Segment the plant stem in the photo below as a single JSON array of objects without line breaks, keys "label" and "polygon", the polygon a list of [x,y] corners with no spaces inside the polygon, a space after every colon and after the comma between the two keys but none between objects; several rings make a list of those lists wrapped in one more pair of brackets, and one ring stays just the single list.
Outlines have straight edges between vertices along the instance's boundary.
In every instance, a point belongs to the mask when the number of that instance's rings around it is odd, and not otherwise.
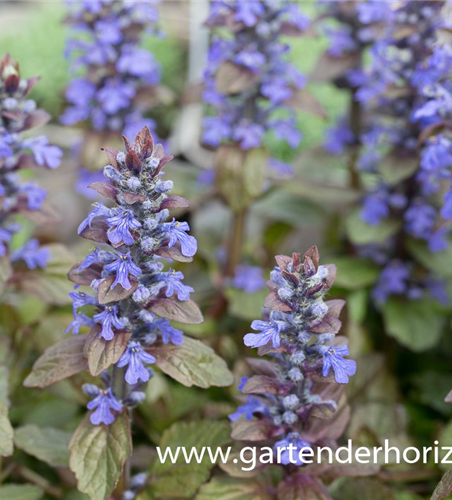
[{"label": "plant stem", "polygon": [[35,472],[31,470],[24,466],[20,465],[17,470],[20,476],[21,476],[28,481],[35,484],[43,489],[47,493],[52,496],[58,499],[62,498],[63,492],[60,488],[52,486],[50,482]]},{"label": "plant stem", "polygon": [[232,229],[228,248],[227,261],[225,271],[225,277],[233,277],[235,274],[236,268],[239,264],[241,260],[244,240],[247,212],[246,208],[234,213],[232,225]]},{"label": "plant stem", "polygon": [[359,156],[362,115],[362,111],[360,102],[356,100],[356,90],[352,90],[349,112],[349,123],[351,131],[355,137],[355,143],[350,152],[348,164],[350,179],[350,186],[354,189],[360,189],[360,179],[357,167],[357,163]]}]

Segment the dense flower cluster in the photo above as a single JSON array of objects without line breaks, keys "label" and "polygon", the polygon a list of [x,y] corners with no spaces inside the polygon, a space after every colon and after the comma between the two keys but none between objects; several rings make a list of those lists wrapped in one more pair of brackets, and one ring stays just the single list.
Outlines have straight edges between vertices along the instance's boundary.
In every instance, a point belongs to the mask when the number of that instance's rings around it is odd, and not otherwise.
[{"label": "dense flower cluster", "polygon": [[337,87],[349,90],[351,95],[351,103],[348,117],[340,117],[337,124],[327,130],[324,146],[326,151],[335,155],[343,154],[347,147],[359,144],[360,140],[359,133],[362,117],[355,96],[356,92],[363,83],[363,62],[365,50],[374,42],[378,35],[378,27],[374,23],[385,22],[391,13],[389,2],[371,1],[366,2],[356,1],[343,1],[339,2],[323,1],[319,2],[322,7],[321,19],[324,24],[333,19],[336,23],[331,26],[327,25],[324,30],[328,40],[328,47],[324,55],[319,61],[318,70],[330,76]]},{"label": "dense flower cluster", "polygon": [[85,0],[81,1],[68,1],[71,11],[67,21],[71,26],[73,33],[67,44],[66,55],[72,58],[73,70],[78,76],[72,80],[66,91],[66,98],[69,104],[61,119],[64,124],[71,125],[88,120],[95,130],[102,131],[124,132],[128,136],[134,136],[144,125],[154,130],[155,124],[150,118],[144,118],[143,114],[146,110],[146,103],[155,98],[155,88],[159,84],[161,76],[160,67],[151,53],[140,46],[144,32],[155,34],[158,15],[155,5],[159,0],[146,1],[98,0]]},{"label": "dense flower cluster", "polygon": [[[8,246],[14,234],[21,229],[14,216],[18,214],[31,215],[43,207],[47,192],[32,180],[23,180],[20,175],[21,170],[39,167],[54,169],[60,165],[62,150],[50,144],[45,136],[23,138],[22,133],[49,121],[50,117],[46,112],[37,108],[33,100],[27,99],[27,95],[39,79],[35,78],[27,80],[21,78],[18,64],[13,61],[8,54],[0,60],[0,258],[8,253]],[[50,256],[49,249],[39,248],[38,240],[32,239],[21,248],[9,254],[10,262],[22,260],[32,269],[45,267]]]},{"label": "dense flower cluster", "polygon": [[[77,334],[82,326],[90,327],[91,331],[87,342],[104,344],[106,352],[111,348],[116,353],[103,368],[102,378],[107,388],[101,389],[92,385],[85,385],[85,392],[93,398],[88,407],[92,412],[90,421],[94,424],[110,424],[114,419],[114,411],[119,411],[125,406],[133,406],[144,397],[139,388],[151,378],[152,372],[149,366],[156,361],[153,350],[156,346],[168,344],[182,344],[183,333],[171,325],[168,318],[187,323],[202,321],[202,317],[196,305],[190,299],[191,287],[183,284],[183,273],[171,269],[166,269],[160,257],[188,263],[197,251],[196,239],[188,234],[189,227],[186,222],[168,221],[168,209],[188,206],[186,199],[168,194],[174,185],[171,181],[162,179],[162,169],[172,158],[165,155],[162,146],[154,144],[148,128],[143,128],[132,145],[124,137],[126,153],[109,148],[105,149],[111,165],[104,167],[104,174],[110,183],[96,182],[90,186],[114,203],[111,208],[97,202],[88,216],[79,226],[79,235],[100,244],[89,253],[81,264],[77,264],[69,273],[69,278],[76,283],[76,290],[72,292],[74,319],[67,331]],[[116,388],[119,372],[129,387],[119,384],[121,395]],[[77,290],[80,285],[90,285],[93,293],[86,293]],[[93,314],[87,315],[87,309],[94,309]]]},{"label": "dense flower cluster", "polygon": [[[234,423],[233,437],[246,441],[259,441],[254,434],[275,440],[275,449],[294,443],[298,450],[304,447],[314,448],[318,439],[316,421],[319,414],[330,419],[330,432],[325,424],[321,425],[323,438],[336,439],[344,429],[337,429],[336,418],[344,409],[344,401],[339,402],[342,396],[344,386],[356,370],[356,362],[347,358],[349,351],[344,337],[336,337],[342,322],[337,318],[344,304],[342,300],[324,300],[326,294],[334,282],[336,271],[335,265],[319,265],[319,255],[316,247],[312,247],[303,256],[294,253],[292,257],[276,256],[277,265],[271,273],[271,279],[268,283],[270,292],[264,304],[269,309],[266,321],[254,321],[251,326],[260,333],[248,333],[243,340],[247,346],[258,347],[260,355],[271,354],[274,361],[250,359],[250,363],[255,375],[242,381],[240,389],[246,395],[246,401],[230,418]],[[289,456],[282,453],[283,463],[288,464]],[[302,460],[298,460],[296,465],[302,465]],[[338,426],[346,426],[345,421]]]},{"label": "dense flower cluster", "polygon": [[[425,98],[419,90],[431,77],[423,64],[432,52],[442,2],[421,1],[417,2],[407,1],[393,6],[387,16],[384,33],[371,47],[372,62],[369,71],[363,75],[355,97],[362,103],[373,120],[367,124],[361,134],[363,149],[359,162],[360,169],[373,180],[364,199],[360,215],[366,223],[376,226],[396,221],[385,241],[360,248],[359,252],[375,260],[383,269],[373,294],[376,301],[383,304],[389,296],[395,294],[417,299],[429,294],[442,301],[448,300],[440,283],[425,272],[419,272],[418,266],[407,248],[409,238],[425,241],[431,253],[444,250],[447,245],[445,238],[447,231],[439,221],[438,210],[432,197],[432,186],[424,172],[418,172],[419,160],[417,145],[422,132],[428,121],[419,119],[425,108]],[[363,22],[375,23],[379,21],[379,16],[368,15],[362,18]]]},{"label": "dense flower cluster", "polygon": [[[277,139],[286,142],[291,148],[297,148],[301,140],[301,132],[297,129],[295,113],[291,106],[297,101],[297,94],[305,87],[306,79],[287,59],[290,47],[281,41],[282,35],[298,36],[308,27],[308,20],[299,10],[299,5],[283,0],[266,0],[256,1],[240,0],[230,1],[216,0],[211,3],[211,9],[207,25],[214,30],[205,76],[204,101],[213,108],[212,116],[205,117],[203,140],[207,146],[217,147],[224,143],[238,144],[243,151],[263,146],[267,132],[273,132]],[[286,172],[291,170],[290,166],[273,158],[269,163],[269,167]],[[231,38],[230,31],[235,35]]]}]

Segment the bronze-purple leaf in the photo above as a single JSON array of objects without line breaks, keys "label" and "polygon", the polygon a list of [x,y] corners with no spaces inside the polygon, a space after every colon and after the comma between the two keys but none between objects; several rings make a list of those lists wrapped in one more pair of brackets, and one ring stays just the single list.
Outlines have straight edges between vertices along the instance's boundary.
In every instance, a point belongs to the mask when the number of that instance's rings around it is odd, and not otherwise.
[{"label": "bronze-purple leaf", "polygon": [[114,168],[119,169],[119,164],[118,166],[117,160],[118,150],[114,148],[108,147],[101,148],[101,150],[104,151],[107,157],[109,162]]},{"label": "bronze-purple leaf", "polygon": [[134,142],[134,149],[138,156],[143,160],[152,156],[153,151],[154,147],[154,143],[153,138],[148,127],[144,126],[137,135]]},{"label": "bronze-purple leaf", "polygon": [[195,302],[191,300],[185,301],[180,301],[173,299],[168,299],[163,298],[159,299],[156,299],[149,302],[147,307],[152,311],[160,316],[170,320],[188,324],[198,324],[203,322],[203,317],[201,311]]},{"label": "bronze-purple leaf", "polygon": [[273,427],[271,423],[260,420],[239,420],[233,423],[233,429],[231,435],[232,438],[241,441],[263,441],[269,439],[272,435]]},{"label": "bronze-purple leaf", "polygon": [[130,278],[131,288],[128,290],[124,289],[118,282],[114,288],[110,288],[115,280],[115,276],[109,276],[100,283],[98,290],[98,300],[100,304],[106,304],[118,301],[123,300],[132,295],[138,286],[138,281]]},{"label": "bronze-purple leaf", "polygon": [[124,201],[130,205],[132,205],[138,202],[142,202],[146,201],[147,197],[145,195],[134,193],[124,192],[126,193],[122,193],[122,198],[123,196]]},{"label": "bronze-purple leaf", "polygon": [[292,262],[292,258],[288,256],[282,255],[278,255],[274,257],[276,258],[275,259],[279,268],[280,268],[282,272],[284,270],[287,268],[288,264]]},{"label": "bronze-purple leaf", "polygon": [[24,130],[27,130],[31,128],[42,126],[50,121],[51,117],[46,111],[39,109],[29,114],[25,120],[24,125]]},{"label": "bronze-purple leaf", "polygon": [[298,475],[289,475],[284,481],[279,484],[277,492],[277,500],[292,500],[296,499],[317,500],[333,500],[326,488],[321,481],[316,478],[306,474],[300,474]]},{"label": "bronze-purple leaf", "polygon": [[338,319],[332,315],[327,314],[320,323],[309,329],[310,333],[322,334],[326,333],[335,334],[339,332],[342,324],[342,322]]},{"label": "bronze-purple leaf", "polygon": [[273,363],[268,360],[264,359],[256,358],[246,358],[246,362],[252,369],[254,373],[271,377],[273,377],[276,375],[275,366]]},{"label": "bronze-purple leaf", "polygon": [[264,306],[265,307],[273,310],[286,311],[288,312],[292,310],[289,305],[288,305],[284,302],[280,300],[276,292],[272,292],[267,295],[265,299]]},{"label": "bronze-purple leaf", "polygon": [[101,218],[97,218],[91,223],[91,227],[87,226],[79,235],[85,239],[99,243],[107,243],[109,242],[107,233],[108,229],[108,225],[105,219]]},{"label": "bronze-purple leaf", "polygon": [[92,189],[96,191],[103,196],[114,201],[116,201],[116,197],[118,192],[118,189],[111,185],[104,182],[95,182],[88,185],[88,188]]},{"label": "bronze-purple leaf", "polygon": [[188,201],[184,198],[180,196],[175,195],[171,195],[164,199],[160,206],[160,210],[167,209],[187,208],[189,205]]},{"label": "bronze-purple leaf", "polygon": [[141,161],[137,154],[134,150],[131,150],[127,153],[126,158],[126,165],[129,170],[136,172],[140,172],[141,168]]},{"label": "bronze-purple leaf", "polygon": [[193,257],[188,257],[183,255],[180,248],[179,243],[170,248],[165,246],[160,248],[155,251],[155,254],[165,258],[172,259],[181,262],[188,263],[193,261]]},{"label": "bronze-purple leaf", "polygon": [[339,299],[333,299],[335,300],[330,300],[325,302],[328,307],[328,315],[337,318],[339,317],[342,310],[346,303],[345,300]]},{"label": "bronze-purple leaf", "polygon": [[286,395],[294,383],[290,382],[281,382],[277,379],[264,375],[255,375],[248,379],[243,387],[242,392],[246,394],[260,394],[265,393],[279,395]]},{"label": "bronze-purple leaf", "polygon": [[94,264],[87,268],[79,269],[81,263],[77,263],[70,269],[67,275],[69,280],[76,284],[81,285],[89,286],[93,280],[100,278],[103,267],[101,264]]},{"label": "bronze-purple leaf", "polygon": [[87,337],[84,347],[84,355],[88,361],[88,367],[91,375],[98,376],[110,366],[118,362],[120,358],[126,349],[132,333],[128,331],[115,331],[114,338],[109,341],[99,337],[102,327],[97,323],[91,330]]}]

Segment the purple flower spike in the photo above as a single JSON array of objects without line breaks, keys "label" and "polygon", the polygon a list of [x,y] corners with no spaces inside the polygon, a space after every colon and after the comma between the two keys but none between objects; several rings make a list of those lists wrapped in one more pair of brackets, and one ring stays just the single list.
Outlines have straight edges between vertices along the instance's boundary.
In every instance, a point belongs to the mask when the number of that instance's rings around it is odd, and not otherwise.
[{"label": "purple flower spike", "polygon": [[[137,135],[134,141],[124,140],[127,152],[106,148],[109,163],[102,171],[109,183],[98,184],[100,194],[105,194],[112,206],[108,208],[98,202],[79,228],[85,239],[91,239],[96,245],[79,266],[70,270],[69,277],[76,283],[75,291],[70,294],[73,304],[73,320],[66,330],[78,334],[82,327],[90,327],[92,333],[110,345],[127,335],[127,345],[118,360],[100,375],[107,385],[119,376],[123,377],[126,384],[121,392],[121,405],[126,408],[133,408],[144,399],[143,385],[152,378],[152,370],[148,365],[156,362],[156,358],[146,350],[155,348],[156,352],[166,344],[180,345],[183,341],[183,332],[175,328],[155,310],[155,304],[162,301],[170,307],[182,308],[182,301],[188,301],[194,289],[183,284],[184,274],[167,267],[167,259],[161,256],[168,253],[168,246],[179,245],[181,250],[173,250],[173,254],[193,255],[196,250],[196,240],[186,232],[190,229],[187,223],[167,222],[170,207],[183,206],[187,203],[182,197],[169,195],[173,185],[173,181],[162,179],[165,174],[159,166],[172,158],[165,155],[161,144],[155,144],[149,129],[145,126]],[[119,412],[120,406],[110,407],[110,392],[101,392],[94,386],[85,386],[85,392],[96,399],[91,403],[96,410],[91,417],[93,422],[109,424],[113,421],[112,408]],[[189,322],[197,323],[202,321],[202,316],[195,303],[191,301]],[[79,286],[91,286],[93,293],[80,292]],[[0,231],[0,240],[10,238],[9,233],[4,235]],[[124,251],[125,245],[131,245],[129,252]]]},{"label": "purple flower spike", "polygon": [[129,252],[126,254],[118,254],[116,260],[105,266],[105,270],[111,273],[116,273],[116,278],[111,287],[113,289],[118,283],[126,290],[130,290],[132,286],[129,279],[129,274],[138,277],[142,272],[140,268],[134,264],[131,258],[131,253]]},{"label": "purple flower spike", "polygon": [[119,412],[122,410],[122,405],[114,395],[111,389],[109,388],[105,390],[100,390],[97,396],[91,401],[87,405],[88,410],[94,410],[90,416],[90,420],[93,425],[98,425],[102,424],[109,425],[115,421],[115,417],[111,410]]},{"label": "purple flower spike", "polygon": [[143,350],[140,343],[136,341],[131,341],[126,350],[120,359],[117,366],[121,368],[122,367],[128,366],[125,376],[125,379],[128,384],[132,385],[136,384],[140,380],[143,382],[147,382],[150,378],[150,372],[144,367],[143,363],[153,364],[156,360],[155,357]]}]

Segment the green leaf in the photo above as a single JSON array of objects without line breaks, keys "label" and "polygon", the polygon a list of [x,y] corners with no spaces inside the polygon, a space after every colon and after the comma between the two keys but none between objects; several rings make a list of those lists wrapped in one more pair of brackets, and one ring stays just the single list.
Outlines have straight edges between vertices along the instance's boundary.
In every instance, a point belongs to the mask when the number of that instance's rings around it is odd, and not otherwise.
[{"label": "green leaf", "polygon": [[52,428],[41,428],[34,425],[29,425],[20,427],[15,430],[14,441],[16,447],[27,453],[52,466],[57,467],[67,467],[69,462],[69,456],[68,447],[72,433]]},{"label": "green leaf", "polygon": [[443,320],[437,311],[434,303],[427,299],[407,301],[391,298],[384,305],[382,309],[385,326],[387,333],[397,339],[399,343],[415,352],[421,352],[429,349],[437,345],[442,334]]},{"label": "green leaf", "polygon": [[449,244],[447,248],[443,251],[434,253],[429,250],[427,244],[421,241],[408,239],[407,244],[408,248],[417,261],[435,274],[446,277],[452,277],[452,267],[450,264],[452,261],[452,245]]},{"label": "green leaf", "polygon": [[32,371],[24,381],[25,387],[38,387],[43,388],[80,372],[88,368],[88,363],[84,356],[84,347],[87,335],[79,335],[67,338],[54,345],[47,349],[41,357],[37,360],[33,366]]},{"label": "green leaf", "polygon": [[164,346],[152,349],[151,352],[157,359],[156,364],[162,371],[184,385],[188,387],[195,385],[199,387],[206,388],[213,386],[226,387],[232,385],[234,378],[223,359],[216,355],[212,348],[208,347],[200,341],[185,337],[182,345],[173,345],[169,344]]},{"label": "green leaf", "polygon": [[246,479],[246,480],[227,477],[215,477],[209,482],[203,485],[194,500],[265,500],[271,498],[262,485],[258,481]]},{"label": "green leaf", "polygon": [[68,294],[72,291],[73,285],[67,278],[67,272],[75,262],[75,258],[63,245],[55,244],[44,247],[50,249],[51,257],[45,270],[36,270],[19,273],[17,273],[17,280],[19,284],[19,288],[24,292],[34,296],[46,303],[58,305],[63,305],[70,304],[71,300]]},{"label": "green leaf", "polygon": [[12,275],[13,271],[9,260],[6,256],[0,258],[0,295],[2,294],[6,286],[6,284],[9,279]]},{"label": "green leaf", "polygon": [[0,366],[0,403],[4,403],[7,407],[8,406],[10,405],[8,396],[9,392],[9,372],[7,367],[5,366]]},{"label": "green leaf", "polygon": [[387,219],[382,220],[380,224],[376,225],[372,225],[365,222],[361,219],[360,210],[355,210],[346,218],[346,225],[347,233],[351,242],[358,245],[362,245],[372,243],[377,243],[385,241],[397,232],[401,225],[401,222],[397,220]]},{"label": "green leaf", "polygon": [[384,178],[387,184],[391,185],[395,185],[410,177],[415,173],[419,166],[419,158],[415,155],[411,157],[402,158],[395,155],[387,155],[379,164],[379,172]]},{"label": "green leaf", "polygon": [[241,211],[248,207],[253,199],[261,194],[267,168],[268,154],[264,148],[257,148],[246,151],[241,150],[238,145],[224,145],[217,149],[215,158],[216,178],[216,184],[219,191],[226,201],[229,206],[235,211]]},{"label": "green leaf", "polygon": [[227,444],[230,440],[230,425],[226,422],[206,420],[188,423],[177,423],[164,432],[159,447],[163,454],[169,447],[174,454],[179,447],[184,447],[189,454],[193,448],[200,454],[204,449],[204,455],[198,464],[193,456],[190,464],[180,452],[175,464],[168,459],[163,463],[156,459],[151,470],[153,478],[150,489],[156,497],[189,497],[194,494],[201,484],[206,481],[209,476],[210,471],[214,466],[207,452],[208,447],[215,452],[217,448]]},{"label": "green leaf", "polygon": [[126,413],[116,415],[115,421],[109,426],[102,425],[96,426],[91,424],[88,414],[76,430],[69,444],[70,456],[69,462],[71,470],[75,473],[80,491],[87,494],[91,500],[106,500],[115,488],[122,473],[124,464],[132,452],[132,444],[129,421]]},{"label": "green leaf", "polygon": [[39,500],[43,495],[43,491],[38,487],[33,485],[13,484],[9,484],[5,485],[0,485],[0,498],[3,500]]},{"label": "green leaf", "polygon": [[0,456],[11,456],[13,453],[13,432],[14,432],[8,417],[8,409],[6,405],[0,401]]},{"label": "green leaf", "polygon": [[265,298],[268,294],[268,290],[263,290],[253,293],[247,293],[244,291],[230,288],[226,290],[226,295],[228,299],[230,314],[236,317],[247,320],[251,320],[261,316]]},{"label": "green leaf", "polygon": [[348,290],[356,290],[373,284],[377,279],[380,273],[379,268],[370,261],[365,259],[350,257],[339,257],[334,259],[334,263],[337,267],[337,273],[335,281],[335,285]]},{"label": "green leaf", "polygon": [[271,192],[260,199],[253,204],[252,209],[253,214],[273,221],[277,221],[286,223],[296,227],[302,226],[308,222],[315,223],[321,221],[324,212],[320,206],[311,201],[291,193],[285,192],[282,190],[277,190]]}]

